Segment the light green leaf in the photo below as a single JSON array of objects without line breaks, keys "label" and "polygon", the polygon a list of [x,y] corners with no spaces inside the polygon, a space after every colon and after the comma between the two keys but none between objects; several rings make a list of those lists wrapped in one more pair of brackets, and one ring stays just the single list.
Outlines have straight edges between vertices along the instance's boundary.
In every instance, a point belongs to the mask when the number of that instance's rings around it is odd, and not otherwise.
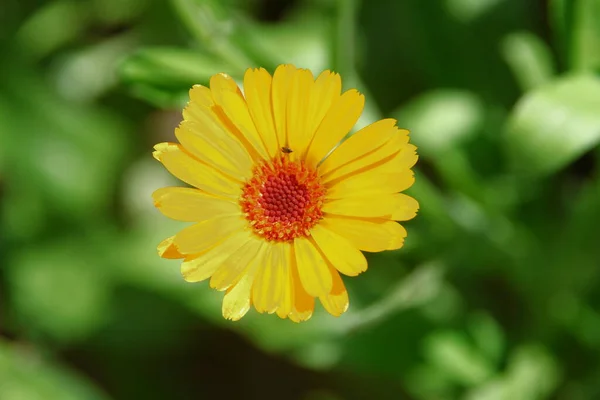
[{"label": "light green leaf", "polygon": [[70,0],[57,0],[59,1],[48,2],[42,7],[37,10],[22,26],[19,30],[15,40],[18,45],[27,55],[38,58],[44,57],[58,48],[74,40],[83,32],[91,17],[89,10],[81,2]]},{"label": "light green leaf", "polygon": [[126,83],[143,84],[156,87],[167,88],[184,88],[188,89],[195,83],[206,84],[211,76],[219,72],[231,73],[227,65],[211,56],[195,51],[186,49],[163,47],[165,48],[148,48],[141,50],[124,60],[120,68],[120,75]]},{"label": "light green leaf", "polygon": [[487,313],[476,313],[471,316],[468,321],[468,325],[469,331],[478,349],[485,355],[487,359],[495,365],[500,361],[505,349],[505,340],[504,333],[498,323]]},{"label": "light green leaf", "polygon": [[425,347],[425,354],[430,363],[456,382],[465,385],[470,386],[481,383],[493,375],[494,370],[491,364],[469,343],[464,335],[458,332],[450,331],[440,331],[434,333],[426,340]]},{"label": "light green leaf", "polygon": [[507,151],[514,169],[526,176],[539,176],[549,174],[564,167],[598,144],[600,136],[600,80],[594,76],[581,75],[577,76],[566,76],[525,95],[516,105],[509,119],[505,137]]},{"label": "light green leaf", "polygon": [[298,16],[293,20],[284,24],[270,25],[253,25],[244,31],[246,44],[242,43],[238,34],[240,44],[250,48],[248,52],[263,54],[267,61],[274,65],[286,63],[292,63],[298,67],[311,69],[315,73],[319,73],[325,69],[331,68],[331,47],[327,37],[329,33],[330,25],[326,18],[319,14],[314,13]]},{"label": "light green leaf", "polygon": [[434,158],[440,156],[445,152],[451,150],[477,132],[483,122],[484,110],[481,101],[472,92],[457,90],[439,90],[426,93],[392,114],[399,122],[399,126],[410,129],[412,140],[419,148],[419,152],[422,156]]},{"label": "light green leaf", "polygon": [[510,358],[506,377],[508,389],[508,398],[517,398],[531,400],[538,400],[547,399],[560,382],[560,371],[558,366],[552,356],[546,349],[538,345],[529,345],[517,349]]},{"label": "light green leaf", "polygon": [[540,38],[533,34],[525,32],[509,34],[502,42],[502,53],[504,58],[512,70],[522,89],[525,91],[532,89],[549,81],[555,72],[555,68],[550,49]]},{"label": "light green leaf", "polygon": [[130,34],[123,34],[103,41],[97,44],[72,51],[59,59],[52,71],[56,88],[63,97],[77,101],[90,101],[102,95],[115,86],[118,80],[117,73],[118,61],[130,54],[138,39]]},{"label": "light green leaf", "polygon": [[461,22],[466,23],[474,21],[488,13],[492,12],[494,8],[498,6],[506,0],[446,0],[445,2],[448,12],[455,18]]}]

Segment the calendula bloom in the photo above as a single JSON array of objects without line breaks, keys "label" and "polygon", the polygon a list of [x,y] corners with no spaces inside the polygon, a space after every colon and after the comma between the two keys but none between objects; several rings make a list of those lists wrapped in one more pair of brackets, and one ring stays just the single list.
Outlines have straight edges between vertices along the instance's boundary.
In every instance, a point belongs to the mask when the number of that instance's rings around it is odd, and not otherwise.
[{"label": "calendula bloom", "polygon": [[401,192],[413,185],[414,177],[410,168],[417,162],[416,147],[409,143],[408,131],[397,128],[395,119],[384,119],[363,128],[338,145],[356,123],[363,110],[364,97],[355,90],[341,91],[341,80],[338,74],[326,70],[315,79],[309,70],[282,64],[272,76],[264,69],[250,69],[245,72],[242,92],[233,79],[224,73],[211,77],[210,88],[197,85],[190,90],[190,100],[183,112],[183,120],[175,132],[178,143],[162,143],[155,146],[154,156],[175,176],[192,187],[166,187],[152,194],[156,206],[166,217],[194,223],[161,243],[157,249],[163,258],[182,258],[181,272],[185,280],[195,282],[210,279],[210,287],[226,292],[221,309],[225,318],[237,320],[244,316],[252,304],[259,313],[268,312],[298,322],[311,318],[316,297],[330,314],[338,317],[348,309],[348,294],[340,275],[355,276],[367,270],[367,262],[361,251],[376,252],[401,248],[407,231],[397,222],[412,219],[418,210],[418,202]]}]

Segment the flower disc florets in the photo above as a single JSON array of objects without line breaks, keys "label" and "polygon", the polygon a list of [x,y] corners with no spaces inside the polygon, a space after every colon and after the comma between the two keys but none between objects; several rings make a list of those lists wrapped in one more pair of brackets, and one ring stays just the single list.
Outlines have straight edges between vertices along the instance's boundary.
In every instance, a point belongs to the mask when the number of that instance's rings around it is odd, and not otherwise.
[{"label": "flower disc florets", "polygon": [[245,184],[240,202],[246,217],[257,234],[271,241],[290,241],[297,237],[310,235],[310,229],[323,217],[322,207],[325,191],[315,170],[308,169],[302,161],[291,161],[284,156],[270,162],[266,162],[256,168],[253,177]]}]

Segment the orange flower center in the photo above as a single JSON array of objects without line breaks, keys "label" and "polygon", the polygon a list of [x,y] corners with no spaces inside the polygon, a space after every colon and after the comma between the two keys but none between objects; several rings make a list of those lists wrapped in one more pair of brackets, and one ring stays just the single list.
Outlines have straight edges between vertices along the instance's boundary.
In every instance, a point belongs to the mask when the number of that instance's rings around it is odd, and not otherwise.
[{"label": "orange flower center", "polygon": [[245,184],[240,202],[243,210],[255,233],[270,241],[290,241],[297,237],[310,235],[309,230],[323,217],[322,207],[325,190],[319,179],[316,171],[309,168],[302,162],[289,161],[285,155],[270,162],[266,162],[255,169],[253,177]]}]

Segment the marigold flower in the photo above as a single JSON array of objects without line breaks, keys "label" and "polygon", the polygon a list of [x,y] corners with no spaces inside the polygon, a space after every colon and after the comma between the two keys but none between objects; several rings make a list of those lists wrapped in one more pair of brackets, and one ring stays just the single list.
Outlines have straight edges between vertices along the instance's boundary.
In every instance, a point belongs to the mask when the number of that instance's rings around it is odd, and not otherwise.
[{"label": "marigold flower", "polygon": [[196,282],[210,279],[210,287],[226,292],[222,309],[225,318],[237,320],[244,316],[252,304],[259,313],[268,312],[298,322],[311,318],[316,297],[330,314],[338,317],[348,309],[348,294],[340,275],[355,276],[367,270],[367,262],[361,251],[376,252],[401,248],[407,231],[397,222],[414,218],[418,209],[417,201],[401,192],[413,185],[414,175],[410,168],[417,162],[416,147],[409,143],[408,130],[397,129],[394,119],[380,120],[358,131],[336,147],[356,123],[363,110],[364,97],[355,90],[341,91],[341,77],[327,70],[314,79],[310,71],[281,64],[272,76],[264,69],[250,69],[245,72],[242,92],[233,79],[224,73],[211,77],[209,88],[196,84],[190,91],[190,101],[183,112],[183,120],[175,131],[179,143],[162,143],[155,146],[154,156],[175,176],[192,187],[168,187],[157,190],[153,195],[156,207],[169,218],[196,223],[160,243],[158,249],[160,257],[183,259],[181,271],[185,281]]}]

